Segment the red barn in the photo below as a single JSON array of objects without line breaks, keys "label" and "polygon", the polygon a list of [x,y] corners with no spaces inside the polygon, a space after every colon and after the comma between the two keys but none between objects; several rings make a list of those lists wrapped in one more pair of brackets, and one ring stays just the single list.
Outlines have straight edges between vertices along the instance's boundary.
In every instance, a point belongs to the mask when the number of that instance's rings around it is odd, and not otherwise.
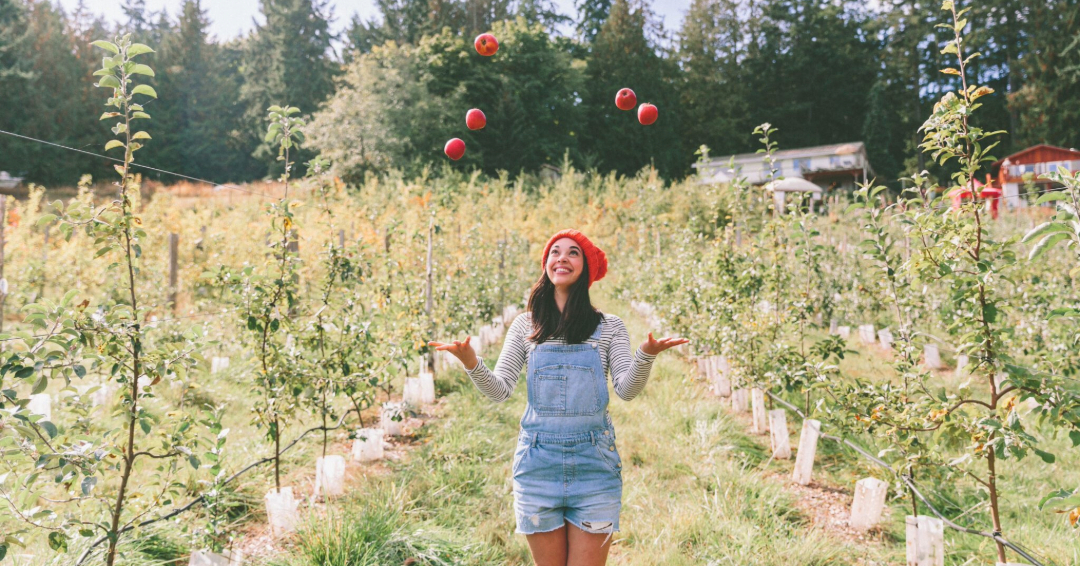
[{"label": "red barn", "polygon": [[1027,204],[1020,197],[1022,189],[1027,183],[1024,178],[1027,174],[1035,191],[1043,191],[1054,187],[1050,181],[1040,178],[1043,174],[1055,171],[1060,168],[1066,168],[1073,171],[1080,170],[1080,151],[1041,144],[1026,149],[996,162],[991,166],[997,171],[997,184],[1003,191],[1004,201],[1009,208],[1023,207]]}]

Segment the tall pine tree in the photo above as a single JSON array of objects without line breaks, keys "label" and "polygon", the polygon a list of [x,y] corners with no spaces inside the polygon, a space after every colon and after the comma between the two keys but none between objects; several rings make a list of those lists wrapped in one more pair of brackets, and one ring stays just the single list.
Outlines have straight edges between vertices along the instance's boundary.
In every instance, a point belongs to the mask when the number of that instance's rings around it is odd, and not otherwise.
[{"label": "tall pine tree", "polygon": [[[242,71],[244,81],[239,96],[244,103],[248,137],[256,148],[253,155],[265,162],[272,171],[277,167],[276,152],[261,140],[267,108],[274,104],[297,106],[305,115],[313,112],[333,91],[333,79],[340,66],[330,57],[331,45],[334,38],[329,29],[328,0],[261,0],[261,10],[266,23],[258,25],[246,41]],[[311,154],[302,154],[300,162]]]},{"label": "tall pine tree", "polygon": [[[692,158],[684,149],[678,134],[680,122],[676,90],[672,82],[678,70],[671,60],[665,59],[645,36],[646,15],[642,9],[631,10],[628,0],[615,0],[609,17],[598,34],[588,59],[586,72],[587,82],[584,103],[586,118],[585,136],[581,141],[586,164],[629,175],[653,163],[666,176],[682,175]],[[635,111],[621,111],[614,104],[615,94],[623,87],[634,90],[640,103],[654,103],[659,109],[659,120],[651,126],[639,125]]]}]

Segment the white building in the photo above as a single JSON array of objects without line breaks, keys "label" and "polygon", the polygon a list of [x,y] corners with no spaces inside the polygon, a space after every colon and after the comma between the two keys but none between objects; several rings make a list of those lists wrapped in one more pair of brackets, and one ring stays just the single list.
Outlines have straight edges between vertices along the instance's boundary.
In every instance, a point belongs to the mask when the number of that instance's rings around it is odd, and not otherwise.
[{"label": "white building", "polygon": [[[826,190],[854,190],[857,184],[875,175],[867,157],[865,146],[862,142],[846,143],[777,151],[773,154],[776,170],[776,178],[791,177],[801,177]],[[701,182],[710,183],[727,183],[738,177],[745,177],[750,184],[761,185],[769,182],[769,171],[763,154],[749,153],[711,159],[707,162],[692,165],[697,169]]]}]

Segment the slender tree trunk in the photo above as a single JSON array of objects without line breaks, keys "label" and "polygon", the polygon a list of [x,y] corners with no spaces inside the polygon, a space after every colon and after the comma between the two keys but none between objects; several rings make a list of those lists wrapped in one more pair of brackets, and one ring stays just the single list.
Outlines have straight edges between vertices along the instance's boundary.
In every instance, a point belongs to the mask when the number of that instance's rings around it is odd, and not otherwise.
[{"label": "slender tree trunk", "polygon": [[135,459],[135,428],[137,424],[138,408],[139,380],[141,372],[141,329],[138,317],[138,305],[134,273],[131,229],[132,213],[128,196],[129,182],[128,178],[131,149],[130,112],[125,109],[126,139],[126,152],[120,192],[122,212],[123,232],[130,301],[134,319],[131,338],[132,356],[131,406],[128,416],[127,442],[123,458],[124,468],[121,477],[121,481],[113,508],[109,533],[109,546],[106,558],[107,566],[114,566],[119,537],[120,521],[125,502],[127,488],[132,472]]}]

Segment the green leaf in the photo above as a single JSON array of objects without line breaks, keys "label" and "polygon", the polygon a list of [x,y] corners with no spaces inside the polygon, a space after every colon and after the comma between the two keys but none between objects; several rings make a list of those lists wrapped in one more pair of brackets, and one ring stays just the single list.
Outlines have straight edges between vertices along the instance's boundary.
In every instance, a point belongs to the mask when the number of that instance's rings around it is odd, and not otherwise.
[{"label": "green leaf", "polygon": [[117,112],[104,112],[99,119],[99,121],[102,120],[109,119],[115,117],[122,115],[121,114]]},{"label": "green leaf", "polygon": [[151,430],[151,426],[148,420],[144,419],[140,419],[139,422],[140,427],[144,433],[149,434]]},{"label": "green leaf", "polygon": [[1048,235],[1033,248],[1029,254],[1029,261],[1033,261],[1050,249],[1060,241],[1069,237],[1069,234],[1059,232]]},{"label": "green leaf", "polygon": [[148,53],[154,53],[155,51],[147,45],[140,43],[134,43],[127,49],[127,53],[128,57],[132,57],[143,54]]},{"label": "green leaf", "polygon": [[153,69],[147,65],[143,64],[137,64],[131,69],[130,74],[139,74],[148,76],[153,77],[155,76]]},{"label": "green leaf", "polygon": [[99,81],[96,86],[103,88],[112,88],[117,89],[121,88],[120,81],[114,76],[108,75],[110,76],[103,76]]},{"label": "green leaf", "polygon": [[90,494],[97,483],[97,478],[94,476],[86,476],[82,481],[80,486],[82,492],[84,496],[88,496]]},{"label": "green leaf", "polygon": [[31,394],[36,395],[44,392],[48,385],[48,377],[43,371],[39,376],[38,380],[34,383],[32,387]]},{"label": "green leaf", "polygon": [[6,543],[7,542],[0,542],[0,561],[2,561],[5,557],[7,553],[8,547]]},{"label": "green leaf", "polygon": [[249,316],[247,320],[247,328],[252,331],[256,330],[257,326],[257,319],[253,316]]},{"label": "green leaf", "polygon": [[105,147],[105,151],[116,148],[121,147],[125,147],[124,143],[118,140],[112,140],[107,143]]},{"label": "green leaf", "polygon": [[196,456],[192,455],[188,457],[188,461],[192,468],[198,470],[201,465],[200,460]]},{"label": "green leaf", "polygon": [[132,113],[132,119],[150,119],[150,115],[144,112],[140,111],[137,111]]},{"label": "green leaf", "polygon": [[144,131],[140,131],[133,134],[133,135],[131,139],[135,140],[140,139],[152,139],[150,135],[146,132]]},{"label": "green leaf", "polygon": [[1025,243],[1050,233],[1066,231],[1070,230],[1068,226],[1059,222],[1050,221],[1039,225],[1032,229],[1022,238],[1021,242]]},{"label": "green leaf", "polygon": [[58,430],[56,426],[52,422],[43,420],[36,423],[41,427],[45,429],[50,439],[55,438],[58,434]]},{"label": "green leaf", "polygon": [[1080,446],[1080,430],[1074,430],[1069,432],[1069,437],[1072,443],[1073,447]]},{"label": "green leaf", "polygon": [[36,225],[39,226],[53,222],[57,219],[57,215],[53,214],[44,214],[37,220]]},{"label": "green leaf", "polygon": [[1033,451],[1046,463],[1049,464],[1053,464],[1056,459],[1054,455],[1050,453],[1038,449],[1033,447]]},{"label": "green leaf", "polygon": [[132,90],[132,94],[142,94],[156,99],[157,95],[156,91],[148,85],[142,84],[137,86]]},{"label": "green leaf", "polygon": [[1065,192],[1059,191],[1052,191],[1042,194],[1035,202],[1035,204],[1042,204],[1047,202],[1068,200],[1068,196]]},{"label": "green leaf", "polygon": [[59,531],[51,531],[48,536],[48,544],[51,549],[58,552],[67,552],[68,548],[68,543],[66,535]]},{"label": "green leaf", "polygon": [[103,40],[98,40],[91,43],[91,45],[101,48],[114,54],[119,54],[119,48],[114,44],[110,42]]}]

